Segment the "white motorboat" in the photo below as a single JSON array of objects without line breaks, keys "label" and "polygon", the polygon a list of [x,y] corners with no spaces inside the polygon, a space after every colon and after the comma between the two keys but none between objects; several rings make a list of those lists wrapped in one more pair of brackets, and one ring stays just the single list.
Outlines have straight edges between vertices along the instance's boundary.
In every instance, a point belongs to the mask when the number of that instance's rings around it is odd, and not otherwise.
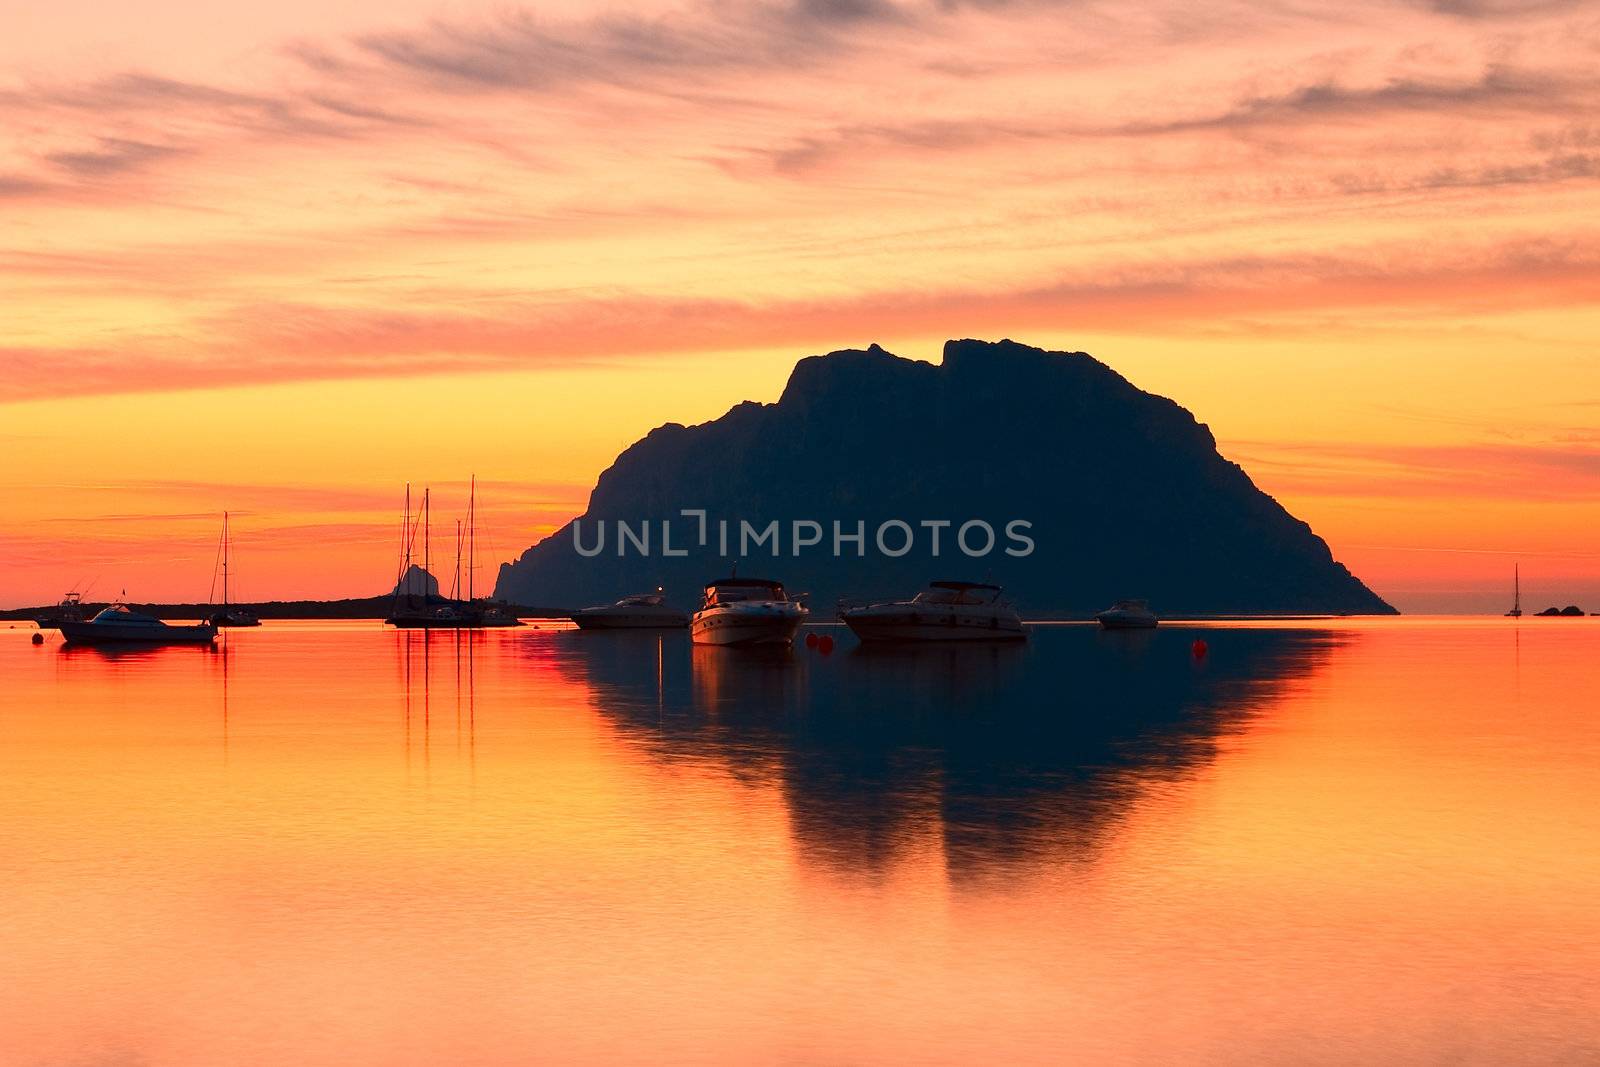
[{"label": "white motorboat", "polygon": [[686,627],[689,623],[689,614],[666,605],[664,595],[658,591],[654,593],[627,596],[612,604],[585,608],[572,613],[570,617],[580,629],[658,629]]},{"label": "white motorboat", "polygon": [[985,641],[1026,640],[1027,633],[1015,608],[1004,598],[999,585],[959,581],[935,581],[912,599],[844,608],[839,615],[862,642]]},{"label": "white motorboat", "polygon": [[788,597],[781,583],[765,579],[730,577],[709,582],[705,587],[702,607],[691,618],[691,635],[693,643],[715,645],[739,645],[790,644],[809,613],[804,604]]},{"label": "white motorboat", "polygon": [[1148,607],[1147,601],[1140,599],[1118,600],[1113,606],[1095,615],[1096,619],[1104,629],[1152,629],[1158,627],[1159,619]]},{"label": "white motorboat", "polygon": [[77,644],[210,644],[216,637],[217,627],[209,622],[192,625],[171,625],[151,616],[131,611],[126,605],[112,604],[87,621],[60,620],[57,624],[65,642]]}]

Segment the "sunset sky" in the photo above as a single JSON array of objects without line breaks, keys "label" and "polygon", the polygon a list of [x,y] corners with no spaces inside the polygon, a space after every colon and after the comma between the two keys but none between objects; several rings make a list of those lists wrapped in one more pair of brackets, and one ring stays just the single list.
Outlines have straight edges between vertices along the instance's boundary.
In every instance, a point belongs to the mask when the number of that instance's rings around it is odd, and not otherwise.
[{"label": "sunset sky", "polygon": [[1557,0],[1237,4],[860,0],[594,5],[281,0],[257,5],[63,0],[0,8],[0,606],[50,603],[69,587],[138,600],[201,600],[209,589],[221,510],[234,511],[241,598],[372,595],[391,585],[403,483],[434,486],[436,534],[447,540],[472,472],[480,479],[482,574],[581,511],[597,472],[655,424],[712,419],[742,399],[775,400],[799,356],[876,342],[906,357],[936,360],[944,338],[974,336],[1091,352],[1145,389],[1172,397],[1213,428],[1223,452],[1329,541],[1337,557],[1403,611],[1505,610],[1519,560],[1526,608],[1575,602],[1600,611],[1600,8]]}]

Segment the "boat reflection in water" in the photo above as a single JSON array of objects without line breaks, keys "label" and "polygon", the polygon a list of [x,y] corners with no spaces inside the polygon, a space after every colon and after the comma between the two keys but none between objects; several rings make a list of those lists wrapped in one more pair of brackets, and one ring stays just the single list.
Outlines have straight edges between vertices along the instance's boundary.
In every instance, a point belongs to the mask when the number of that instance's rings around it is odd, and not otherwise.
[{"label": "boat reflection in water", "polygon": [[593,693],[598,709],[663,760],[715,758],[740,777],[777,777],[790,812],[793,832],[808,857],[832,864],[882,868],[909,842],[937,834],[953,879],[1032,855],[1089,849],[1144,784],[1187,775],[1212,758],[1219,737],[1277,694],[1281,681],[1311,671],[1351,634],[1273,629],[1230,631],[1227,656],[1199,663],[1189,654],[1192,634],[1158,630],[1109,650],[1098,632],[1079,627],[1040,627],[1031,644],[862,645],[831,657],[779,647],[739,657],[673,640],[561,641],[559,669]]}]

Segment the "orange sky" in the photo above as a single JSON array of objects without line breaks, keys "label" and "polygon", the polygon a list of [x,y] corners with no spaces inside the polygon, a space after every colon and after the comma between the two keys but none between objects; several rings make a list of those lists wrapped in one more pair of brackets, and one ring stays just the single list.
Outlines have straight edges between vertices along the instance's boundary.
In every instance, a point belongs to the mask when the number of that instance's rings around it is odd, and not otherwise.
[{"label": "orange sky", "polygon": [[796,357],[874,341],[911,358],[935,359],[944,337],[979,336],[1091,351],[1146,389],[1172,396],[1213,428],[1225,453],[1330,541],[1338,557],[1403,610],[1504,610],[1511,561],[1521,559],[1530,604],[1600,602],[1600,241],[1599,21],[1591,5],[1480,0],[1326,5],[805,2],[626,6],[283,2],[244,9],[68,1],[0,14],[0,605],[40,603],[79,583],[141,599],[201,598],[210,584],[218,512],[235,510],[242,596],[369,595],[389,583],[400,485],[432,481],[447,522],[472,471],[482,479],[486,566],[511,555],[579,510],[597,471],[654,424],[712,418],[740,399],[775,400]]}]

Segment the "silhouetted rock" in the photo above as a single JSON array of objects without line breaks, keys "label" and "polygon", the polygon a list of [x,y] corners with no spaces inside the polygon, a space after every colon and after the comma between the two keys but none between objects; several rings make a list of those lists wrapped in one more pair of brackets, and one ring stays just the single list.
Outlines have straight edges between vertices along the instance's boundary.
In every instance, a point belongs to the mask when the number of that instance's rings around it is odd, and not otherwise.
[{"label": "silhouetted rock", "polygon": [[[1393,613],[1392,609],[1333,559],[1325,542],[1254,485],[1241,468],[1218,455],[1211,432],[1177,403],[1139,390],[1103,364],[1083,353],[1049,353],[1013,342],[948,341],[941,366],[906,360],[875,347],[801,359],[777,404],[740,403],[720,419],[699,426],[663,425],[629,448],[600,476],[580,525],[589,548],[604,520],[606,549],[591,559],[577,553],[571,523],[501,568],[496,595],[523,602],[583,605],[661,584],[678,603],[692,604],[703,581],[726,573],[738,555],[738,522],[781,523],[780,556],[764,545],[743,557],[740,573],[780,578],[794,591],[811,591],[815,610],[830,615],[836,597],[910,593],[937,577],[990,578],[1003,584],[1025,612],[1086,615],[1120,597],[1147,596],[1157,613]],[[954,543],[959,525],[982,519],[997,532],[997,546],[981,559],[964,555]],[[898,519],[913,527],[914,548],[896,559],[880,552],[873,540],[880,523]],[[615,520],[651,524],[651,555],[617,551]],[[1026,520],[1036,549],[1026,557],[1007,556],[1005,528],[1011,520]],[[824,542],[793,555],[791,532],[796,519],[821,522]],[[846,542],[842,558],[831,552],[834,521],[848,533],[865,523],[865,555]],[[923,521],[949,520],[936,558]],[[670,558],[661,554],[660,522],[671,520],[672,548],[688,554]],[[698,523],[681,509],[705,509],[710,527],[706,545],[698,542]],[[716,530],[720,518],[734,531],[724,556]],[[888,547],[898,549],[905,535],[892,531]]]},{"label": "silhouetted rock", "polygon": [[1575,605],[1570,605],[1564,608],[1550,607],[1538,613],[1538,617],[1583,617],[1585,613],[1581,608]]},{"label": "silhouetted rock", "polygon": [[397,584],[389,596],[408,596],[437,598],[440,594],[438,580],[420,565],[412,564]]}]

